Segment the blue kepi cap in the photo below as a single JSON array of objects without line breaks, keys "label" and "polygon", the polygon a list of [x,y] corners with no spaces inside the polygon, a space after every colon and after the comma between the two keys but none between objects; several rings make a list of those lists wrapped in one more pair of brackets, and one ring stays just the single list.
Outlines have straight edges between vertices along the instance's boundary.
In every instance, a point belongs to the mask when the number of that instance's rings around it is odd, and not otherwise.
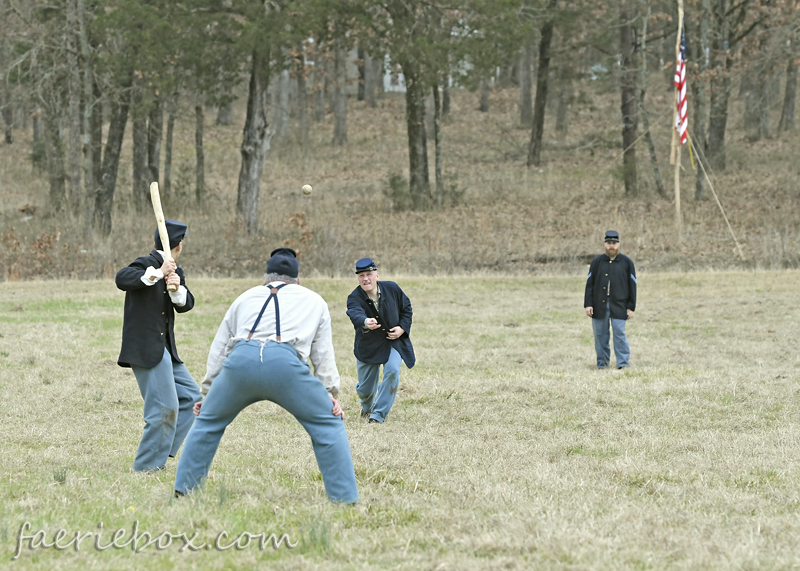
[{"label": "blue kepi cap", "polygon": [[359,259],[356,263],[356,268],[355,273],[357,274],[368,271],[377,271],[377,267],[373,260],[367,257]]},{"label": "blue kepi cap", "polygon": [[[165,223],[170,244],[170,250],[175,249],[187,234],[187,225],[183,223],[167,219]],[[163,249],[158,228],[155,232],[154,242],[157,250],[163,250]]]},{"label": "blue kepi cap", "polygon": [[617,231],[609,230],[607,232],[606,230],[604,241],[607,242],[619,242],[619,234]]}]

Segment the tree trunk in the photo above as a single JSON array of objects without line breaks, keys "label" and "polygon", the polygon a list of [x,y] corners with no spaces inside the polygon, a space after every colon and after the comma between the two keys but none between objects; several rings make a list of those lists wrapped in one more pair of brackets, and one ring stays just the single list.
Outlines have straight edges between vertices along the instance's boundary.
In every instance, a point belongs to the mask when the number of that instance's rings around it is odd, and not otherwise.
[{"label": "tree trunk", "polygon": [[204,128],[204,105],[201,103],[195,105],[195,113],[196,123],[195,136],[196,158],[196,181],[195,196],[197,204],[203,204],[205,201],[204,162],[204,148],[203,144]]},{"label": "tree trunk", "polygon": [[148,144],[147,123],[147,111],[145,107],[141,83],[137,82],[134,87],[132,110],[132,128],[133,150],[132,166],[133,176],[133,201],[136,208],[139,212],[143,212],[148,204],[149,190]]},{"label": "tree trunk", "polygon": [[269,76],[269,53],[261,54],[256,50],[253,54],[245,124],[241,149],[242,161],[239,176],[237,196],[237,213],[242,216],[247,233],[252,236],[258,232],[258,208],[259,186],[265,158],[274,132],[268,125],[266,110],[266,100]]},{"label": "tree trunk", "polygon": [[[549,18],[544,22],[540,34],[538,65],[536,71],[536,80],[537,84],[533,112],[531,135],[528,152],[527,163],[528,167],[540,165],[541,158],[542,140],[546,106],[548,87],[550,55],[550,48],[552,40],[554,25],[553,19]],[[550,12],[555,9],[557,0],[548,0],[547,8]]]},{"label": "tree trunk", "polygon": [[305,146],[308,141],[309,130],[308,111],[308,101],[306,73],[304,58],[304,45],[302,40],[298,44],[298,55],[295,61],[295,69],[297,81],[297,111],[299,126],[299,141],[301,145]]},{"label": "tree trunk", "polygon": [[160,94],[155,94],[153,104],[149,111],[148,126],[148,163],[150,178],[150,182],[160,182],[160,155],[163,130],[163,99]]},{"label": "tree trunk", "polygon": [[564,138],[567,134],[569,123],[569,107],[573,97],[573,88],[571,80],[568,78],[562,77],[558,84],[558,94],[556,118],[556,123],[555,128],[560,138]]},{"label": "tree trunk", "polygon": [[427,139],[425,125],[425,92],[424,87],[419,78],[417,66],[411,60],[406,60],[401,63],[406,84],[406,113],[409,150],[409,188],[412,201],[412,208],[416,210],[421,209],[430,201],[430,191],[429,172],[427,152]]},{"label": "tree trunk", "polygon": [[364,55],[364,97],[367,102],[368,107],[372,108],[376,108],[377,104],[376,97],[377,77],[373,58],[369,53],[365,52]]},{"label": "tree trunk", "polygon": [[520,126],[524,129],[530,129],[533,124],[532,89],[532,71],[534,56],[534,46],[532,42],[524,44],[519,62],[520,66],[519,74],[520,94]]},{"label": "tree trunk", "polygon": [[480,85],[480,98],[479,111],[484,113],[489,111],[489,83],[487,79],[483,78]]},{"label": "tree trunk", "polygon": [[314,70],[312,75],[313,81],[313,85],[312,106],[313,104],[312,119],[315,122],[322,122],[325,117],[325,99],[324,95],[325,87],[325,71],[322,65],[322,57],[321,53],[317,52]]},{"label": "tree trunk", "polygon": [[347,77],[347,62],[346,60],[347,52],[341,40],[337,44],[335,52],[335,71],[336,77],[334,91],[335,104],[334,109],[335,122],[334,127],[333,144],[337,146],[343,146],[347,141],[347,97],[346,93]]},{"label": "tree trunk", "polygon": [[357,91],[357,101],[365,101],[366,77],[367,73],[366,68],[366,55],[365,50],[360,46],[357,51],[357,57],[359,62],[357,68],[358,66],[359,79]]},{"label": "tree trunk", "polygon": [[442,94],[442,117],[446,117],[449,115],[451,107],[451,100],[450,85],[451,77],[449,73],[444,75]]},{"label": "tree trunk", "polygon": [[112,219],[113,203],[123,140],[129,112],[131,97],[130,87],[131,83],[130,78],[121,93],[119,101],[111,103],[111,118],[103,159],[100,189],[97,196],[96,207],[96,226],[101,235],[106,236],[110,235],[112,228]]},{"label": "tree trunk", "polygon": [[[710,9],[710,0],[702,0],[701,6],[698,41],[689,43],[693,61],[698,62],[699,69],[696,77],[691,77],[689,82],[692,94],[693,108],[693,129],[691,141],[695,148],[699,150],[698,155],[695,159],[701,162],[707,172],[708,166],[705,160],[705,150],[707,146],[707,126],[708,122],[707,85],[706,73],[709,63],[705,48],[708,44]],[[705,188],[706,176],[703,168],[696,168],[695,185],[695,201],[703,201],[707,199]]]},{"label": "tree trunk", "polygon": [[786,81],[782,111],[778,127],[778,132],[790,131],[794,129],[794,116],[797,85],[797,67],[794,62],[794,57],[790,56],[786,71]]},{"label": "tree trunk", "polygon": [[95,195],[100,191],[102,172],[102,145],[103,115],[102,94],[99,86],[96,81],[93,81],[93,103],[91,115],[91,125],[93,152],[93,166],[95,186]]},{"label": "tree trunk", "polygon": [[726,165],[725,139],[728,116],[728,101],[730,96],[731,82],[729,71],[733,64],[728,47],[728,41],[727,4],[726,0],[715,0],[713,5],[712,20],[714,28],[711,34],[711,49],[712,65],[717,71],[711,81],[708,139],[706,143],[705,155],[709,165],[713,169],[721,171],[725,169]]},{"label": "tree trunk", "polygon": [[94,225],[94,211],[96,192],[96,182],[94,174],[94,143],[92,139],[91,118],[95,104],[92,60],[86,20],[87,16],[84,0],[77,0],[80,35],[81,56],[83,60],[83,86],[84,108],[82,127],[84,138],[84,167],[83,171],[84,181],[83,211],[84,221],[84,232],[86,237],[90,236]]},{"label": "tree trunk", "polygon": [[167,112],[168,116],[165,143],[164,176],[163,189],[162,197],[167,198],[170,196],[172,191],[171,186],[172,155],[173,143],[174,127],[177,110],[177,105],[179,94],[177,87],[171,98],[169,98],[167,105]]},{"label": "tree trunk", "polygon": [[622,128],[623,162],[623,176],[626,196],[634,196],[638,194],[635,143],[637,137],[636,86],[635,73],[632,60],[635,47],[633,41],[631,26],[631,19],[626,0],[620,0],[620,27],[619,27],[622,62],[620,75]]},{"label": "tree trunk", "polygon": [[78,47],[77,40],[79,28],[77,12],[77,0],[67,0],[67,45],[69,109],[69,138],[68,153],[69,175],[69,212],[76,218],[80,215],[81,193],[81,115],[80,110],[81,74],[78,56]]},{"label": "tree trunk", "polygon": [[8,84],[3,84],[3,92],[4,96],[2,104],[2,114],[5,130],[5,144],[13,144],[13,106],[11,94]]},{"label": "tree trunk", "polygon": [[48,101],[44,104],[43,113],[43,137],[46,156],[49,182],[49,210],[56,215],[64,211],[66,198],[64,154],[62,143],[59,134],[59,124],[58,107],[53,103]]},{"label": "tree trunk", "polygon": [[216,121],[216,126],[228,126],[232,125],[233,121],[232,114],[232,102],[228,101],[218,107]]},{"label": "tree trunk", "polygon": [[433,85],[433,104],[434,112],[433,127],[435,147],[435,202],[437,206],[441,208],[443,204],[444,198],[443,176],[442,169],[442,146],[441,123],[441,104],[438,84]]},{"label": "tree trunk", "polygon": [[645,107],[645,96],[647,88],[647,54],[646,49],[647,31],[651,10],[650,0],[645,0],[645,15],[643,19],[641,38],[640,42],[642,47],[640,74],[639,99],[638,98],[639,110],[642,121],[654,174],[654,178],[658,195],[665,199],[667,198],[665,189],[661,177],[654,143],[651,135],[648,116]]},{"label": "tree trunk", "polygon": [[40,107],[37,107],[32,115],[32,141],[34,145],[38,144],[43,142],[42,137],[42,111]]},{"label": "tree trunk", "polygon": [[384,58],[382,54],[381,56],[373,59],[373,71],[375,79],[375,85],[376,99],[382,96],[384,92]]},{"label": "tree trunk", "polygon": [[[766,66],[751,68],[747,74],[751,80],[747,82],[747,87],[745,91],[745,104],[744,121],[746,140],[750,142],[756,142],[764,138],[770,139],[768,117],[769,104],[767,95],[768,73]],[[764,50],[763,42],[759,49]]]},{"label": "tree trunk", "polygon": [[275,95],[273,98],[274,103],[273,112],[273,123],[276,137],[282,137],[287,134],[289,127],[289,91],[290,87],[289,83],[290,79],[288,70],[283,70],[280,75],[276,85]]},{"label": "tree trunk", "polygon": [[710,108],[708,137],[705,152],[709,164],[713,169],[721,171],[725,169],[726,165],[725,138],[728,115],[728,101],[730,93],[730,77],[723,71],[722,77],[713,77],[711,84]]}]

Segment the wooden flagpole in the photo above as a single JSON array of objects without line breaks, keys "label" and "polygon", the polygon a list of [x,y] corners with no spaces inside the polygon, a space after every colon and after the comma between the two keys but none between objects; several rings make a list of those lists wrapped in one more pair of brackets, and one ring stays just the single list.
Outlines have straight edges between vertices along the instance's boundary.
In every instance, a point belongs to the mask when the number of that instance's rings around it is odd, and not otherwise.
[{"label": "wooden flagpole", "polygon": [[[678,111],[677,104],[678,90],[676,86],[673,102],[675,106],[675,120],[673,122],[671,162],[674,166],[674,170],[675,214],[675,223],[679,241],[682,241],[682,225],[680,179],[681,153],[680,136],[676,127],[678,119]],[[678,28],[676,46],[676,65],[680,56],[681,42],[681,38],[683,30],[684,12],[683,0],[678,0],[678,20],[679,24]]]}]

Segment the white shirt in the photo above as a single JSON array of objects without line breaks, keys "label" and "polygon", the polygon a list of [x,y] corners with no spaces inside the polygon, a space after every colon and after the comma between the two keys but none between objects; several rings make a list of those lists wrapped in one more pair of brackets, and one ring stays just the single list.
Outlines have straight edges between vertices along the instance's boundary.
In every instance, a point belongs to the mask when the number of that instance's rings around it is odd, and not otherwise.
[{"label": "white shirt", "polygon": [[[331,320],[327,304],[318,294],[300,285],[288,284],[280,289],[277,294],[280,308],[281,342],[292,345],[303,362],[310,359],[314,369],[314,374],[334,397],[338,394],[340,379],[336,365],[332,339]],[[270,293],[269,286],[257,286],[241,294],[229,308],[216,334],[208,356],[206,375],[202,383],[201,392],[205,395],[222,368],[223,364],[236,342],[246,339]],[[256,342],[276,341],[275,320],[275,300],[273,299],[265,311],[251,339]],[[273,282],[268,285],[278,285],[284,282]]]}]

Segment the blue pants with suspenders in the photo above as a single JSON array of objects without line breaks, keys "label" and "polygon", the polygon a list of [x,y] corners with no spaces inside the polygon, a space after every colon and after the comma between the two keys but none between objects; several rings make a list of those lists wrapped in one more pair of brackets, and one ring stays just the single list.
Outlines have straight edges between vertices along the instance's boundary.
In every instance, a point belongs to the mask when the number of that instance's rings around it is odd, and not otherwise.
[{"label": "blue pants with suspenders", "polygon": [[[358,493],[349,442],[343,419],[332,414],[333,404],[323,384],[311,374],[308,363],[301,361],[293,346],[277,342],[263,343],[249,340],[238,341],[225,361],[222,370],[211,386],[187,439],[178,465],[174,490],[185,494],[204,482],[225,429],[243,409],[253,403],[263,400],[274,402],[292,414],[309,434],[327,495],[331,501],[350,504],[358,501]],[[255,330],[266,306],[274,296],[276,301],[276,334],[281,339],[276,291],[275,287],[250,332]]]}]

